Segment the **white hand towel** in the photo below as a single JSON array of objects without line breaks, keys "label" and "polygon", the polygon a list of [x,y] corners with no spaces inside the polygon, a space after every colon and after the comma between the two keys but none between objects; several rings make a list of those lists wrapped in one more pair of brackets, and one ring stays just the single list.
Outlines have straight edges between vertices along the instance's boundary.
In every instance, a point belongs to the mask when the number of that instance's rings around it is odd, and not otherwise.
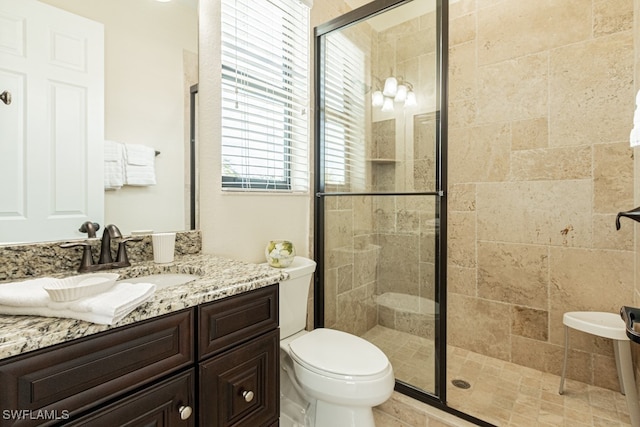
[{"label": "white hand towel", "polygon": [[[4,290],[5,298],[0,300],[0,313],[14,315],[32,315],[54,317],[72,318],[100,324],[112,325],[118,322],[140,305],[146,302],[152,298],[156,288],[155,284],[145,283],[138,283],[134,284],[123,282],[116,283],[110,290],[100,294],[68,302],[55,302],[50,299],[42,286],[55,278],[47,280],[36,279],[28,282],[40,281],[38,283],[16,282],[0,286],[1,287],[12,287],[13,291]],[[20,296],[15,295],[19,286],[22,291]],[[27,289],[32,296],[23,295]],[[24,305],[30,301],[36,305]],[[45,299],[40,291],[46,294]],[[9,298],[6,297],[9,292]]]},{"label": "white hand towel", "polygon": [[44,286],[59,280],[51,277],[44,277],[42,278],[32,279],[19,282],[13,282],[4,284],[0,284],[0,305],[19,307],[31,307],[46,306],[51,300],[48,293],[44,290]]},{"label": "white hand towel", "polygon": [[133,186],[147,186],[156,184],[155,163],[155,150],[149,147],[133,144],[125,144],[126,156],[125,175],[126,179],[125,184]]},{"label": "white hand towel", "polygon": [[115,141],[104,140],[104,186],[105,190],[115,190],[120,188],[124,185],[125,177],[125,158],[124,145]]}]

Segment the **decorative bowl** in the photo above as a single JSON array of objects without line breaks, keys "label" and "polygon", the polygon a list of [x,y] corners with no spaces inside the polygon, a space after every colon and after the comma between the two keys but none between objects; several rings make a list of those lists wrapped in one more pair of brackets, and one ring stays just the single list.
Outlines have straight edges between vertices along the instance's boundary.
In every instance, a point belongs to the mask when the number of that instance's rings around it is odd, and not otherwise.
[{"label": "decorative bowl", "polygon": [[284,268],[290,266],[295,257],[295,248],[291,241],[283,240],[271,240],[265,249],[265,256],[267,261],[270,266],[278,268]]},{"label": "decorative bowl", "polygon": [[115,283],[120,274],[112,273],[92,273],[64,278],[48,284],[43,287],[48,293],[52,300],[58,302],[72,301],[78,299],[98,294],[109,290]]}]

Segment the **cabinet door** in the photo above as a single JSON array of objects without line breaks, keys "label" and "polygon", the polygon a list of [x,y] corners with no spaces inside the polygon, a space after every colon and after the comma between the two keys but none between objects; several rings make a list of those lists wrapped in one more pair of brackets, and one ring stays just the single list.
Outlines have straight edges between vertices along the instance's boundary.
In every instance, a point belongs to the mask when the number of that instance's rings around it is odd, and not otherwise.
[{"label": "cabinet door", "polygon": [[252,427],[271,426],[279,418],[279,371],[278,367],[279,345],[279,330],[276,329],[200,364],[199,404],[200,425],[211,427]]},{"label": "cabinet door", "polygon": [[184,373],[176,375],[154,386],[143,390],[72,422],[64,426],[69,427],[73,426],[104,427],[124,426],[131,427],[171,427],[175,426],[194,427],[196,418],[192,411],[194,407],[194,373],[192,369]]},{"label": "cabinet door", "polygon": [[[0,361],[0,410],[5,411],[0,418],[0,427],[18,426],[52,425],[57,419],[56,414],[73,417],[170,374],[193,365],[194,360],[193,339],[193,310],[188,309],[69,342]],[[53,415],[44,419],[38,416],[43,413]],[[31,414],[37,414],[34,420]]]}]

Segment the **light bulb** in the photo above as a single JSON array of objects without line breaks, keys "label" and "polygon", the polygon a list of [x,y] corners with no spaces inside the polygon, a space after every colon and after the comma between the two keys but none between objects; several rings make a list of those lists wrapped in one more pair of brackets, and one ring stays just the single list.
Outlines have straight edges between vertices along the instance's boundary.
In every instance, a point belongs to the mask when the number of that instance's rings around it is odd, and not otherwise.
[{"label": "light bulb", "polygon": [[415,93],[413,91],[409,91],[406,96],[405,104],[405,107],[412,107],[417,105],[417,102]]},{"label": "light bulb", "polygon": [[397,90],[397,92],[394,98],[394,101],[400,103],[405,101],[407,97],[407,94],[408,90],[407,86],[400,84],[402,85],[398,85]]},{"label": "light bulb", "polygon": [[384,98],[383,93],[379,90],[378,90],[372,93],[372,106],[377,107],[378,107],[382,106],[384,102]]},{"label": "light bulb", "polygon": [[385,97],[384,100],[381,110],[381,111],[385,112],[389,112],[394,110],[394,103],[393,98],[387,97]]},{"label": "light bulb", "polygon": [[394,77],[388,77],[385,81],[385,83],[383,91],[384,96],[390,97],[392,98],[396,96],[398,85],[397,79]]}]

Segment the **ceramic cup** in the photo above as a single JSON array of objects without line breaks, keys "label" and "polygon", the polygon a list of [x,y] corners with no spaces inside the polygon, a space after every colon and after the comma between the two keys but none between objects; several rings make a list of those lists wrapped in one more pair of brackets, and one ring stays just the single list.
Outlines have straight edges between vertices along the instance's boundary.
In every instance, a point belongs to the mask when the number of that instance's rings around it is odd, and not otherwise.
[{"label": "ceramic cup", "polygon": [[156,233],[152,235],[152,241],[154,260],[155,263],[168,263],[174,260],[175,241],[176,233]]}]

